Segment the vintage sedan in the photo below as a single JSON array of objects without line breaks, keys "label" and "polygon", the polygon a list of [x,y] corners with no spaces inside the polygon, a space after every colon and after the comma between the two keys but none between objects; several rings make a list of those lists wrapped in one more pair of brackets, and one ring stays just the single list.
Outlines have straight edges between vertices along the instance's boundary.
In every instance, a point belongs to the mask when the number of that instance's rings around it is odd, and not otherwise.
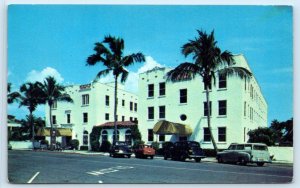
[{"label": "vintage sedan", "polygon": [[115,145],[111,147],[109,154],[110,154],[110,157],[116,157],[121,156],[125,157],[125,156],[129,158],[131,157],[132,153],[131,147],[125,142],[116,142],[116,144]]},{"label": "vintage sedan", "polygon": [[134,151],[136,158],[144,158],[151,157],[149,158],[153,159],[155,154],[155,149],[150,145],[140,144]]},{"label": "vintage sedan", "polygon": [[268,147],[264,144],[260,143],[247,143],[243,144],[231,144],[228,149],[221,152],[218,152],[216,158],[219,163],[227,162],[230,163],[238,163],[242,165],[246,165],[248,163],[255,163],[259,166],[263,166],[266,163],[270,163],[271,161],[270,155],[268,151]]}]

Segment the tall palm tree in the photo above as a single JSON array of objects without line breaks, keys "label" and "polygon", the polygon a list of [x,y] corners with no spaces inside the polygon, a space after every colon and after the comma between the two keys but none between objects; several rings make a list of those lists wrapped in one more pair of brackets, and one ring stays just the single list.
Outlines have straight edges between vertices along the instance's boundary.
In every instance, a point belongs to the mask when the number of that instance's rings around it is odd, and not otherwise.
[{"label": "tall palm tree", "polygon": [[13,84],[9,83],[7,85],[7,103],[10,104],[14,103],[14,102],[18,101],[18,97],[20,96],[20,93],[16,92],[11,92],[11,85]]},{"label": "tall palm tree", "polygon": [[221,52],[220,48],[217,46],[217,42],[214,37],[214,30],[209,35],[205,32],[197,30],[199,36],[192,40],[182,46],[182,54],[186,57],[192,55],[194,63],[186,62],[181,64],[172,70],[167,73],[167,80],[174,82],[186,80],[194,79],[197,75],[202,77],[202,81],[204,85],[206,93],[206,101],[208,114],[207,115],[207,122],[211,138],[215,150],[217,153],[218,149],[214,137],[213,137],[210,120],[210,112],[209,93],[209,89],[213,81],[215,85],[216,74],[220,77],[229,76],[236,76],[242,79],[249,79],[252,75],[250,71],[246,69],[241,67],[233,66],[235,64],[232,53],[228,51]]},{"label": "tall palm tree", "polygon": [[33,143],[35,134],[34,130],[33,113],[35,111],[38,105],[42,103],[40,96],[41,95],[40,90],[40,86],[42,85],[38,82],[34,82],[36,83],[26,83],[21,85],[20,89],[20,93],[19,97],[20,101],[19,107],[23,106],[27,107],[29,111],[29,115],[28,117],[29,123],[32,133],[32,141]]},{"label": "tall palm tree", "polygon": [[106,69],[99,71],[97,75],[96,74],[96,79],[98,79],[102,76],[104,76],[111,72],[114,77],[115,86],[114,95],[114,130],[115,134],[113,145],[117,140],[117,128],[116,124],[117,120],[117,97],[118,79],[121,75],[121,82],[124,83],[128,76],[129,72],[125,68],[137,62],[144,62],[145,58],[143,54],[139,52],[124,56],[123,54],[124,46],[124,41],[122,38],[118,38],[110,36],[106,36],[101,43],[95,43],[94,51],[97,53],[90,55],[87,59],[86,65],[92,66],[99,62],[103,64],[106,68]]},{"label": "tall palm tree", "polygon": [[42,93],[42,97],[43,103],[47,103],[49,107],[49,116],[51,129],[50,142],[51,142],[50,149],[53,150],[53,145],[55,141],[54,138],[57,135],[53,135],[53,129],[52,110],[52,106],[55,101],[69,102],[73,102],[73,101],[69,94],[65,93],[64,94],[65,89],[66,88],[58,83],[57,82],[54,77],[50,76],[46,78],[45,79],[43,83],[40,88]]}]

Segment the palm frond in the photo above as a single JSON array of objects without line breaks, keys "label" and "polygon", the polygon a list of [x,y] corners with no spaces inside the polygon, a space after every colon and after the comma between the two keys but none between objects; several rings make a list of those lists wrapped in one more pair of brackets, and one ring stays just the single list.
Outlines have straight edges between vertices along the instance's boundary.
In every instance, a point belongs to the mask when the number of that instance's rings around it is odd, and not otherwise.
[{"label": "palm frond", "polygon": [[96,63],[101,61],[101,59],[100,55],[96,54],[93,54],[89,56],[86,61],[87,61],[86,65],[91,65],[91,66],[96,64]]},{"label": "palm frond", "polygon": [[247,78],[245,79],[249,79],[252,75],[252,74],[248,69],[241,67],[228,67],[224,68],[218,71],[218,75],[221,76],[236,76],[242,79]]},{"label": "palm frond", "polygon": [[98,74],[97,74],[95,79],[96,81],[100,79],[100,78],[105,76],[109,74],[112,70],[113,69],[104,69],[106,70],[99,71]]},{"label": "palm frond", "polygon": [[127,80],[129,73],[127,70],[123,69],[122,73],[121,74],[121,83],[123,83]]},{"label": "palm frond", "polygon": [[166,74],[167,78],[167,81],[176,82],[181,81],[194,79],[197,74],[201,75],[200,68],[200,67],[196,65],[191,63],[186,62],[181,64],[174,69],[170,71]]},{"label": "palm frond", "polygon": [[138,52],[140,53],[134,53],[130,55],[128,55],[123,58],[122,59],[122,63],[120,63],[126,67],[133,64],[133,63],[138,62],[143,62],[145,61],[145,57],[142,53]]},{"label": "palm frond", "polygon": [[56,100],[59,101],[64,102],[68,102],[73,103],[73,99],[71,98],[69,94],[64,93],[62,94],[58,97],[57,98]]},{"label": "palm frond", "polygon": [[113,52],[117,59],[120,59],[121,55],[122,57],[122,52],[124,48],[124,40],[121,38],[119,38],[113,37],[109,35],[104,38],[103,43],[107,43],[109,46],[112,52]]}]

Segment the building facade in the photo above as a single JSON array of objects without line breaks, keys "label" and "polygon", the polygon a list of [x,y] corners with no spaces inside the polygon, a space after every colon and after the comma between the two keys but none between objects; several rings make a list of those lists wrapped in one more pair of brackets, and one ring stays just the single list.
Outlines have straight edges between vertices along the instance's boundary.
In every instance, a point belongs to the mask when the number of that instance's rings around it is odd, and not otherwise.
[{"label": "building facade", "polygon": [[[102,124],[106,122],[110,122],[114,121],[114,83],[109,83],[105,84],[97,82],[90,83],[92,84],[78,85],[74,85],[66,87],[65,92],[73,99],[73,103],[60,102],[56,102],[51,106],[52,110],[52,120],[55,128],[69,128],[72,132],[72,136],[65,136],[57,137],[57,141],[61,142],[63,146],[67,146],[72,139],[79,139],[79,146],[90,146],[89,139],[89,134],[91,133],[93,126]],[[137,105],[138,99],[136,95],[124,90],[124,85],[118,83],[118,92],[117,96],[118,108],[117,117],[118,121],[133,121],[137,120]],[[50,128],[49,107],[46,105],[46,126]],[[109,137],[113,137],[112,133]]]},{"label": "building facade", "polygon": [[[166,73],[172,69],[168,68],[159,68],[157,67],[139,75],[139,107],[138,111],[139,123],[139,129],[142,135],[142,140],[149,144],[155,141],[159,142],[185,140],[192,140],[200,142],[203,148],[213,148],[207,124],[207,112],[206,95],[202,80],[199,76],[192,80],[172,83],[166,81]],[[220,149],[227,148],[230,143],[237,142],[247,142],[248,138],[247,131],[261,127],[267,127],[267,104],[262,94],[254,75],[249,79],[241,79],[237,77],[216,78],[216,83],[211,88],[209,92],[210,97],[212,133]],[[153,133],[153,126],[160,120],[165,120],[190,126],[193,131],[190,136],[168,135],[157,135]],[[234,58],[237,66],[243,67],[251,71],[245,58],[243,55],[236,55]]]}]

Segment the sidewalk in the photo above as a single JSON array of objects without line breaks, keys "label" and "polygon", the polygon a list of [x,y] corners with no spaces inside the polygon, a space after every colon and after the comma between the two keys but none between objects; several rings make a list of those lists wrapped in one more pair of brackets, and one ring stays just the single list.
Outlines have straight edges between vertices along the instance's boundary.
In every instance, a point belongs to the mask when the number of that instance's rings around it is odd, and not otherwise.
[{"label": "sidewalk", "polygon": [[[65,150],[61,151],[53,150],[55,151],[45,150],[36,150],[34,151],[41,152],[48,152],[65,153],[75,154],[88,155],[96,155],[109,156],[109,153],[107,152],[98,152],[82,150]],[[280,160],[276,160],[271,162],[274,164],[289,165],[293,165],[293,162],[289,161]],[[202,158],[202,162],[210,162],[217,163],[217,161],[215,157],[207,157],[203,159]],[[155,158],[159,159],[163,159],[163,156],[159,155],[156,155]],[[13,149],[16,150],[22,150],[32,151],[34,150],[28,149]],[[132,153],[132,157],[135,157],[134,153],[133,155]]]}]

